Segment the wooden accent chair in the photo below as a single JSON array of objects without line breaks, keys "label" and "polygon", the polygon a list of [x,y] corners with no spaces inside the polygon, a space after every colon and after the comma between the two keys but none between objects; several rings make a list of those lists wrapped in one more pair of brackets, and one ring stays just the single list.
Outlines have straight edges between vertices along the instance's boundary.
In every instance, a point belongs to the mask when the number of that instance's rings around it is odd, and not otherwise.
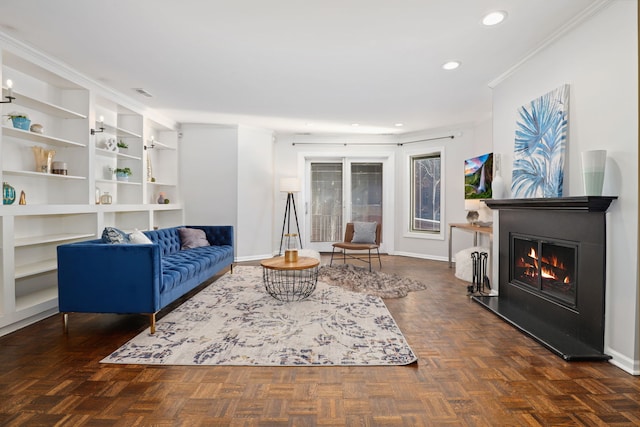
[{"label": "wooden accent chair", "polygon": [[[377,222],[376,229],[376,234],[375,243],[351,243],[354,235],[354,223],[347,223],[346,225],[344,241],[340,242],[334,243],[331,258],[330,265],[332,265],[333,259],[337,248],[342,250],[337,252],[338,255],[342,252],[344,264],[347,258],[362,261],[369,265],[369,270],[370,272],[372,263],[371,258],[371,251],[375,248],[381,269],[382,267],[379,249],[381,238],[381,224]],[[347,250],[356,251],[368,250],[368,257],[361,255],[347,254]]]}]

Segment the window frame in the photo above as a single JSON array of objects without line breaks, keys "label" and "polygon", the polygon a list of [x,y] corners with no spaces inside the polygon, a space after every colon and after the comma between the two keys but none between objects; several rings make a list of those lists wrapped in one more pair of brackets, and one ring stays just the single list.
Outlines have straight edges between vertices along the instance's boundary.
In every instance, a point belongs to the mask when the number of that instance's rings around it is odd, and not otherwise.
[{"label": "window frame", "polygon": [[[404,220],[404,237],[421,239],[440,240],[444,240],[446,231],[445,217],[445,205],[446,171],[445,152],[444,147],[426,147],[421,149],[409,150],[405,152],[404,163],[406,168],[405,179],[404,204],[405,209]],[[414,200],[413,187],[413,177],[414,169],[413,164],[415,158],[440,157],[440,231],[414,230],[412,224]]]}]

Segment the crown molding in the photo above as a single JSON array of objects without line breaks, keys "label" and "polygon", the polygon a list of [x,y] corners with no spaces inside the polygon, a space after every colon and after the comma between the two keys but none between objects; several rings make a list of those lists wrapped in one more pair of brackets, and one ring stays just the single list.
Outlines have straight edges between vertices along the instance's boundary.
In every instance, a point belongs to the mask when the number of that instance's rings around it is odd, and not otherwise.
[{"label": "crown molding", "polygon": [[533,57],[581,24],[611,4],[615,0],[598,0],[586,8],[580,13],[567,22],[556,31],[546,38],[535,48],[527,54],[520,60],[496,78],[488,83],[489,88],[493,89],[512,75]]}]

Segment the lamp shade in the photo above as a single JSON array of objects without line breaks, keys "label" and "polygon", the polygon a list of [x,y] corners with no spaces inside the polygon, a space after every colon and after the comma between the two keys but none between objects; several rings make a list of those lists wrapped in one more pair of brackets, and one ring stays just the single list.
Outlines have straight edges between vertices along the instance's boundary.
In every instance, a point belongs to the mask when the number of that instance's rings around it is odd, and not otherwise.
[{"label": "lamp shade", "polygon": [[464,203],[465,205],[464,207],[465,211],[477,211],[482,207],[482,203],[480,199],[465,199]]},{"label": "lamp shade", "polygon": [[301,191],[299,178],[295,177],[289,177],[285,178],[280,178],[280,192],[292,193]]}]

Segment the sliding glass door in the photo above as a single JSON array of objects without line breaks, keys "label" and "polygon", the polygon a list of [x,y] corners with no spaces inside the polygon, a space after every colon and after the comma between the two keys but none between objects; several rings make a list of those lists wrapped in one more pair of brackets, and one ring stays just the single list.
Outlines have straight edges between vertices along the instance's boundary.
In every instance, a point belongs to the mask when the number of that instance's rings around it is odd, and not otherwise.
[{"label": "sliding glass door", "polygon": [[332,250],[331,243],[344,240],[345,223],[353,221],[374,221],[382,223],[383,219],[383,163],[379,161],[371,161],[345,158],[336,160],[308,160],[306,166],[309,185],[309,196],[306,206],[309,217],[307,222],[308,226],[306,247],[324,252]]}]

